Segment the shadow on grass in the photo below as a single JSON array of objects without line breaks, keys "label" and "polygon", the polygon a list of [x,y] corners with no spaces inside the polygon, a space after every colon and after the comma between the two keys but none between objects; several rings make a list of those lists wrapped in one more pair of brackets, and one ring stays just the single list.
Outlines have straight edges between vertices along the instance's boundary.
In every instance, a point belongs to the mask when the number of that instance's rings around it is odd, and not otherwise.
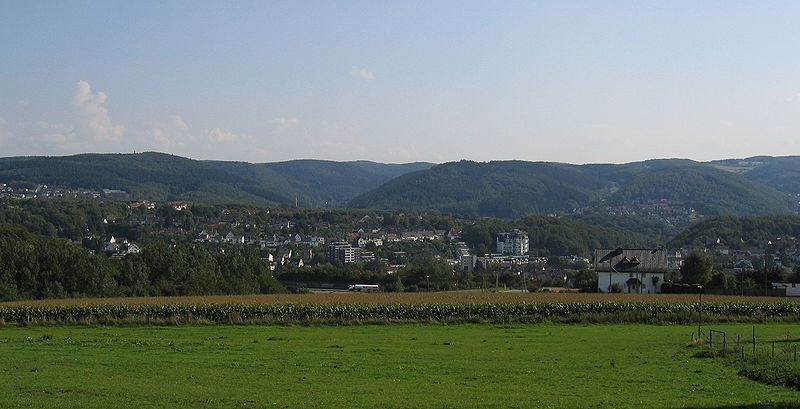
[{"label": "shadow on grass", "polygon": [[780,402],[778,403],[759,404],[739,405],[732,405],[692,407],[692,406],[682,408],[685,409],[800,409],[800,403],[794,402]]}]

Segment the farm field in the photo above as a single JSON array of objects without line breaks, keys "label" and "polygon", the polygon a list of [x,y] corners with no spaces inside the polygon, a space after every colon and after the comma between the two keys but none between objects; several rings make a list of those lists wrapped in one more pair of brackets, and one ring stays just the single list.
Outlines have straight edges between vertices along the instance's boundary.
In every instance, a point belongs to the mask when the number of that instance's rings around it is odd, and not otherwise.
[{"label": "farm field", "polygon": [[[130,304],[453,304],[476,303],[545,303],[568,302],[602,302],[607,301],[624,302],[671,303],[698,302],[697,294],[652,294],[648,295],[624,294],[570,293],[531,293],[509,292],[459,291],[448,292],[388,293],[328,293],[249,295],[203,296],[149,297],[115,298],[86,298],[31,300],[0,303],[0,306],[34,305],[107,305]],[[749,297],[704,295],[703,300],[709,302],[782,303],[800,303],[800,297]]]},{"label": "farm field", "polygon": [[[455,408],[572,407],[657,408],[730,408],[748,405],[797,407],[800,395],[791,389],[763,385],[736,375],[736,369],[719,360],[694,358],[697,347],[688,346],[694,325],[582,325],[400,324],[392,325],[324,326],[233,325],[98,327],[68,326],[0,327],[0,408],[181,408]],[[800,333],[797,324],[758,325],[759,336],[768,338]],[[750,324],[714,324],[714,328],[732,333],[749,334]]]}]

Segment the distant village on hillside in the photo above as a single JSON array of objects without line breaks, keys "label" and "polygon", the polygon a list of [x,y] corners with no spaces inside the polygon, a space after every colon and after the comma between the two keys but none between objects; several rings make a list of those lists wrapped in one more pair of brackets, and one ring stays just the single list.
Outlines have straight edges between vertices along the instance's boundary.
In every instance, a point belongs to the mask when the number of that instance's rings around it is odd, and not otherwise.
[{"label": "distant village on hillside", "polygon": [[[245,246],[256,250],[272,272],[286,268],[299,269],[322,264],[343,266],[381,263],[389,275],[401,270],[419,248],[438,249],[429,253],[451,267],[455,273],[485,276],[495,274],[495,282],[489,281],[488,285],[499,284],[500,275],[505,286],[515,286],[519,282],[538,283],[540,288],[559,288],[632,293],[659,293],[681,268],[683,261],[694,250],[710,256],[716,271],[741,282],[746,275],[767,269],[790,272],[800,264],[800,247],[793,236],[775,237],[768,246],[752,247],[739,243],[727,243],[719,238],[691,248],[623,249],[614,259],[599,261],[615,249],[595,249],[592,254],[550,254],[531,250],[528,232],[518,229],[496,233],[489,252],[480,252],[461,237],[461,230],[454,228],[443,229],[388,225],[378,216],[364,215],[357,220],[308,222],[300,219],[290,211],[278,209],[222,209],[216,214],[195,214],[189,219],[179,216],[193,205],[186,201],[157,202],[146,200],[131,201],[127,192],[112,189],[92,190],[37,185],[31,188],[16,188],[3,184],[0,188],[0,198],[13,199],[81,198],[94,200],[101,199],[125,202],[130,212],[126,219],[110,216],[103,221],[108,224],[147,227],[152,234],[172,240],[219,245]],[[118,233],[102,237],[86,236],[86,240],[99,242],[97,249],[116,259],[141,252],[141,245]],[[643,207],[661,217],[669,213],[669,205],[656,204]],[[595,278],[591,289],[577,278],[579,271],[590,271]],[[771,287],[783,289],[787,295],[795,295],[794,286],[777,280]],[[158,209],[170,209],[171,214]],[[735,285],[727,291],[737,291]]]}]

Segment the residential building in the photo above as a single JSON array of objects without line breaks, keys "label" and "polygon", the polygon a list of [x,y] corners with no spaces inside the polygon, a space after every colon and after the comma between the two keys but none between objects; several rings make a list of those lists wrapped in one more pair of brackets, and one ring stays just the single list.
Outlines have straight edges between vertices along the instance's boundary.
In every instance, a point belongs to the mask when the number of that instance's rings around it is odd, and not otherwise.
[{"label": "residential building", "polygon": [[529,250],[529,238],[527,233],[516,228],[514,231],[499,233],[496,240],[497,252],[501,254],[508,255],[522,256],[527,254]]},{"label": "residential building", "polygon": [[598,275],[598,292],[609,292],[615,284],[620,286],[625,293],[659,293],[668,270],[667,255],[666,251],[660,248],[654,249],[596,249],[594,256],[594,268]]},{"label": "residential building", "polygon": [[331,262],[343,264],[354,263],[356,260],[355,248],[351,244],[347,242],[332,242],[328,247],[328,258]]}]

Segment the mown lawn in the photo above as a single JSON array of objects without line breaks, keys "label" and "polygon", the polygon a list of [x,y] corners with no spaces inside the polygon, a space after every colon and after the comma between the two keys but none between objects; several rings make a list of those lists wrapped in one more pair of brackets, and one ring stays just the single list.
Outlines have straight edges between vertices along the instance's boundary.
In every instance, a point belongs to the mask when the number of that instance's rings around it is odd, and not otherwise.
[{"label": "mown lawn", "polygon": [[[363,408],[427,408],[592,407],[635,408],[734,407],[757,404],[767,407],[776,402],[794,405],[800,400],[800,393],[784,388],[763,385],[736,375],[736,369],[720,360],[693,358],[697,348],[688,346],[694,326],[606,325],[494,325],[484,324],[442,325],[405,324],[348,326],[227,326],[223,325],[156,327],[0,327],[0,408],[272,408],[276,407]],[[758,325],[759,336],[800,335],[800,326],[783,324]],[[748,334],[751,325],[716,325],[723,330]]]}]

